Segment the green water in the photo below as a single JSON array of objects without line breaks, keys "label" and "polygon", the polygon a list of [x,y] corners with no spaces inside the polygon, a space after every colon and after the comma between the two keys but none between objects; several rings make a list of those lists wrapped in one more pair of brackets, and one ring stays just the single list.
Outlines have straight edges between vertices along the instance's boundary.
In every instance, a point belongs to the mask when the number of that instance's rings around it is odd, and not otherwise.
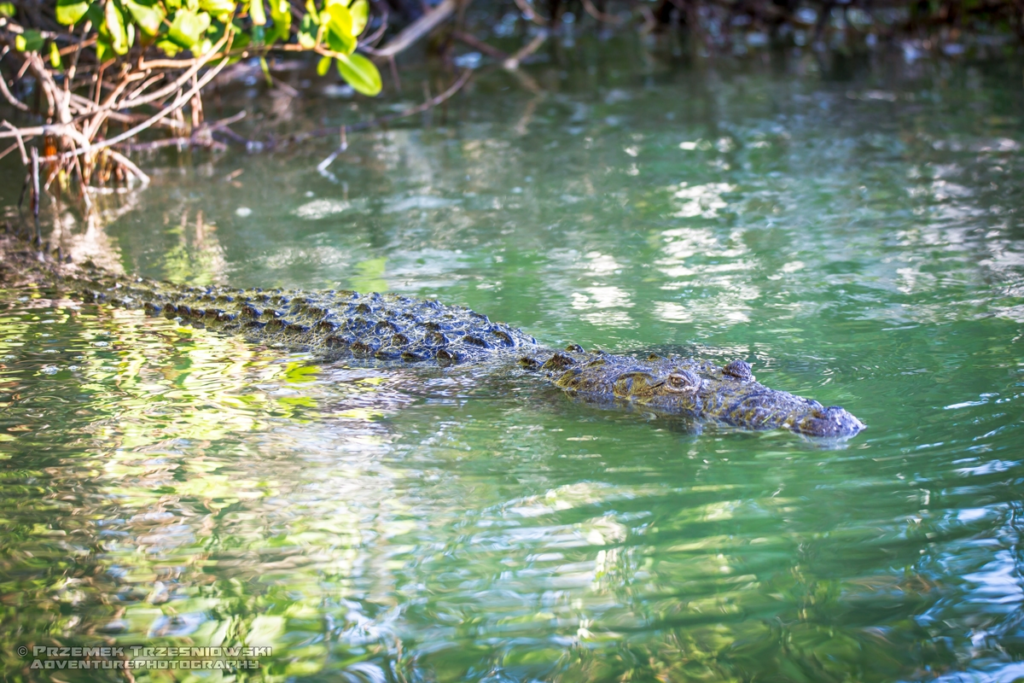
[{"label": "green water", "polygon": [[[467,305],[552,343],[693,353],[719,361],[747,358],[761,383],[849,408],[869,429],[844,444],[818,444],[791,434],[695,430],[672,422],[582,406],[527,380],[452,371],[389,370],[327,365],[131,312],[49,299],[46,291],[8,290],[0,294],[0,644],[5,680],[124,680],[117,672],[34,671],[19,646],[248,645],[272,647],[241,680],[480,681],[1012,681],[1024,675],[1022,406],[1024,402],[1024,95],[1019,64],[892,63],[824,68],[810,55],[768,65],[625,66],[598,55],[590,69],[554,61],[529,71],[544,91],[536,96],[505,73],[482,74],[449,108],[389,129],[349,136],[350,148],[322,175],[315,170],[334,140],[263,154],[201,152],[141,159],[155,180],[145,192],[97,198],[98,213],[88,220],[76,207],[45,205],[43,221],[76,257],[180,282],[397,291]],[[285,131],[370,117],[366,103],[314,97],[265,104],[260,125]],[[134,680],[229,679],[234,673],[142,670]],[[14,217],[21,171],[4,161],[2,198]]]}]

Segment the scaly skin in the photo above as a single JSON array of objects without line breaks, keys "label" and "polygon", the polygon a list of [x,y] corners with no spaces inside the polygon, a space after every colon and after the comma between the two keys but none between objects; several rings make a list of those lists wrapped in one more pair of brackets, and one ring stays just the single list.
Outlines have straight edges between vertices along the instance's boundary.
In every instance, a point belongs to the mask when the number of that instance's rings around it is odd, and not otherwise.
[{"label": "scaly skin", "polygon": [[390,364],[434,363],[444,366],[467,363],[486,363],[498,366],[517,364],[525,371],[542,377],[567,393],[593,403],[633,404],[656,413],[683,416],[756,430],[784,428],[814,437],[850,437],[865,426],[846,410],[768,388],[755,381],[747,362],[736,360],[724,367],[690,358],[650,356],[646,359],[583,350],[574,344],[561,351],[546,348],[524,332],[464,308],[392,294],[359,294],[351,291],[243,290],[215,287],[184,287],[162,282],[118,276],[91,265],[73,265],[44,260],[23,242],[8,239],[0,266],[7,278],[56,285],[83,301],[133,308],[223,333],[240,335],[252,342],[311,352],[327,361],[345,357]]}]

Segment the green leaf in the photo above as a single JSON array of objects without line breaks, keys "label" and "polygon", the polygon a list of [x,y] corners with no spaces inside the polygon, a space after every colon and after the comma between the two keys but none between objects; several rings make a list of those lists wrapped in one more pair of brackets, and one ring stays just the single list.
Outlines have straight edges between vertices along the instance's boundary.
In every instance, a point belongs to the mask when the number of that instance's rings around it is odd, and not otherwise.
[{"label": "green leaf", "polygon": [[50,52],[49,56],[51,65],[54,69],[60,70],[62,67],[62,59],[58,48],[55,42],[50,42]]},{"label": "green leaf", "polygon": [[318,25],[320,24],[319,13],[314,0],[306,0],[305,6],[306,12],[306,16],[310,17],[313,22]]},{"label": "green leaf", "polygon": [[317,71],[318,75],[322,77],[325,76],[330,66],[332,59],[330,56],[323,56],[319,61],[317,67]]},{"label": "green leaf", "polygon": [[220,16],[224,14],[233,14],[236,7],[234,0],[199,0],[198,6],[201,10],[205,11],[214,16]]},{"label": "green leaf", "polygon": [[86,0],[57,0],[56,13],[56,17],[58,22],[65,25],[74,25],[85,15],[89,8],[89,2]]},{"label": "green leaf", "polygon": [[128,35],[125,26],[124,17],[114,0],[106,0],[104,11],[106,29],[109,35],[112,48],[119,55],[127,54],[129,47]]},{"label": "green leaf", "polygon": [[163,8],[160,4],[155,3],[151,4],[146,4],[132,0],[123,0],[125,6],[134,21],[147,36],[155,36],[159,31],[165,16]]},{"label": "green leaf", "polygon": [[352,18],[352,27],[351,31],[353,36],[359,36],[365,28],[368,21],[369,13],[369,3],[365,0],[355,0],[349,8]]},{"label": "green leaf", "polygon": [[381,76],[376,66],[367,58],[359,54],[338,56],[337,66],[339,73],[346,82],[353,87],[356,91],[368,96],[375,96],[380,93],[382,86]]},{"label": "green leaf", "polygon": [[263,0],[252,0],[250,8],[250,16],[253,23],[257,26],[262,26],[266,24],[266,19],[265,10],[263,4]]},{"label": "green leaf", "polygon": [[[250,35],[246,33],[238,21],[233,21],[230,25],[234,33],[231,44],[233,51],[239,51],[239,53],[247,48],[251,41]],[[223,37],[227,29],[227,25],[216,25],[214,29],[209,32],[208,35],[212,42],[217,42]],[[229,65],[237,62],[241,57],[237,55],[229,59]]]},{"label": "green leaf", "polygon": [[180,9],[176,13],[168,34],[169,38],[182,47],[191,49],[199,43],[210,25],[210,15],[204,12],[196,13],[187,9]]},{"label": "green leaf", "polygon": [[274,26],[274,36],[271,42],[275,39],[279,39],[286,42],[290,36],[291,23],[292,19],[289,0],[270,0],[271,16]]},{"label": "green leaf", "polygon": [[170,40],[162,40],[157,43],[157,47],[163,51],[168,57],[174,57],[181,51],[181,47],[172,41]]},{"label": "green leaf", "polygon": [[339,3],[332,3],[326,8],[321,15],[321,19],[322,23],[326,23],[329,29],[333,30],[341,36],[352,36],[352,16],[347,7]]},{"label": "green leaf", "polygon": [[[15,16],[16,9],[13,3],[9,2],[0,2],[0,16],[11,18]],[[58,8],[58,17],[60,11]]]},{"label": "green leaf", "polygon": [[97,62],[103,63],[109,59],[117,56],[112,46],[107,38],[101,33],[97,37],[96,48]]},{"label": "green leaf", "polygon": [[259,59],[260,66],[265,78],[268,88],[273,88],[273,81],[270,70],[265,58],[261,56]]},{"label": "green leaf", "polygon": [[298,41],[301,47],[308,50],[312,50],[316,45],[316,41],[318,30],[314,18],[309,14],[302,16],[298,37]]},{"label": "green leaf", "polygon": [[92,2],[89,7],[86,13],[85,18],[93,24],[99,31],[103,31],[104,15],[103,6],[97,2]]},{"label": "green leaf", "polygon": [[328,46],[332,51],[344,54],[351,54],[357,46],[357,42],[353,33],[353,18],[351,13],[345,5],[336,0],[333,2],[329,2],[326,8],[321,12],[320,18],[322,23],[328,28],[326,36]]},{"label": "green leaf", "polygon": [[357,41],[350,34],[342,36],[338,34],[333,30],[328,30],[327,35],[327,42],[328,46],[333,52],[348,55],[353,53],[357,45]]},{"label": "green leaf", "polygon": [[43,46],[44,40],[41,34],[35,30],[27,30],[22,34],[18,34],[15,39],[15,45],[18,52],[38,52]]}]

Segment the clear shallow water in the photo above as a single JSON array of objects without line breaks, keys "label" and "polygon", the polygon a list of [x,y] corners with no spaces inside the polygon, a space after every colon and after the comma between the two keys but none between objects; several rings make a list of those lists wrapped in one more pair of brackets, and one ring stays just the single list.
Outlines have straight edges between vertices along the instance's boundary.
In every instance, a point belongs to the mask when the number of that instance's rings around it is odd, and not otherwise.
[{"label": "clear shallow water", "polygon": [[[676,423],[584,407],[523,379],[450,372],[328,366],[129,312],[46,300],[44,291],[7,290],[0,297],[0,616],[7,676],[33,679],[18,645],[253,644],[273,646],[259,674],[273,680],[769,680],[782,681],[1013,680],[1024,675],[1021,561],[1024,266],[1022,93],[1018,66],[880,65],[819,74],[810,58],[776,68],[573,72],[574,86],[553,67],[532,72],[548,94],[525,93],[505,74],[485,76],[446,113],[390,131],[360,134],[324,177],[315,168],[333,142],[271,155],[152,159],[154,186],[133,196],[103,199],[101,220],[50,207],[46,218],[72,253],[133,272],[185,282],[399,291],[465,304],[549,341],[620,350],[666,350],[749,360],[764,384],[846,407],[870,426],[860,437],[830,449],[787,433],[696,432]],[[277,103],[265,116],[287,127],[368,114],[343,99]],[[17,173],[6,166],[3,200],[16,203]],[[62,672],[56,679],[114,678],[113,674]]]}]

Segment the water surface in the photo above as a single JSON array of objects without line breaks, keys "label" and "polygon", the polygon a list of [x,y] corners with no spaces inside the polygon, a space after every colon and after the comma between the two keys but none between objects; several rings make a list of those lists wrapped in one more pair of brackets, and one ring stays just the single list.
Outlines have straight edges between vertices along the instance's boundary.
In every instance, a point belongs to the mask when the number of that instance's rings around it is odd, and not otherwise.
[{"label": "water surface", "polygon": [[[328,140],[266,154],[197,152],[144,159],[155,180],[144,192],[100,197],[92,217],[66,204],[44,208],[44,223],[75,257],[174,282],[394,291],[465,305],[525,329],[546,343],[748,359],[761,383],[849,408],[869,428],[843,444],[821,444],[787,433],[743,433],[585,407],[524,378],[486,373],[328,365],[131,312],[50,299],[47,291],[7,290],[0,294],[0,601],[4,665],[10,680],[47,678],[16,652],[20,645],[252,644],[272,646],[257,675],[270,680],[454,681],[805,681],[1014,680],[1024,675],[1021,422],[1024,397],[1024,119],[1019,65],[872,63],[834,70],[805,54],[774,64],[561,64],[532,67],[539,94],[502,72],[481,75],[447,110],[382,131],[360,133],[324,174],[315,169],[336,142]],[[312,96],[274,101],[253,117],[276,126],[333,125],[372,115],[366,103]],[[2,198],[14,219],[21,171],[5,165]],[[114,680],[114,672],[60,672],[52,680]]]}]

